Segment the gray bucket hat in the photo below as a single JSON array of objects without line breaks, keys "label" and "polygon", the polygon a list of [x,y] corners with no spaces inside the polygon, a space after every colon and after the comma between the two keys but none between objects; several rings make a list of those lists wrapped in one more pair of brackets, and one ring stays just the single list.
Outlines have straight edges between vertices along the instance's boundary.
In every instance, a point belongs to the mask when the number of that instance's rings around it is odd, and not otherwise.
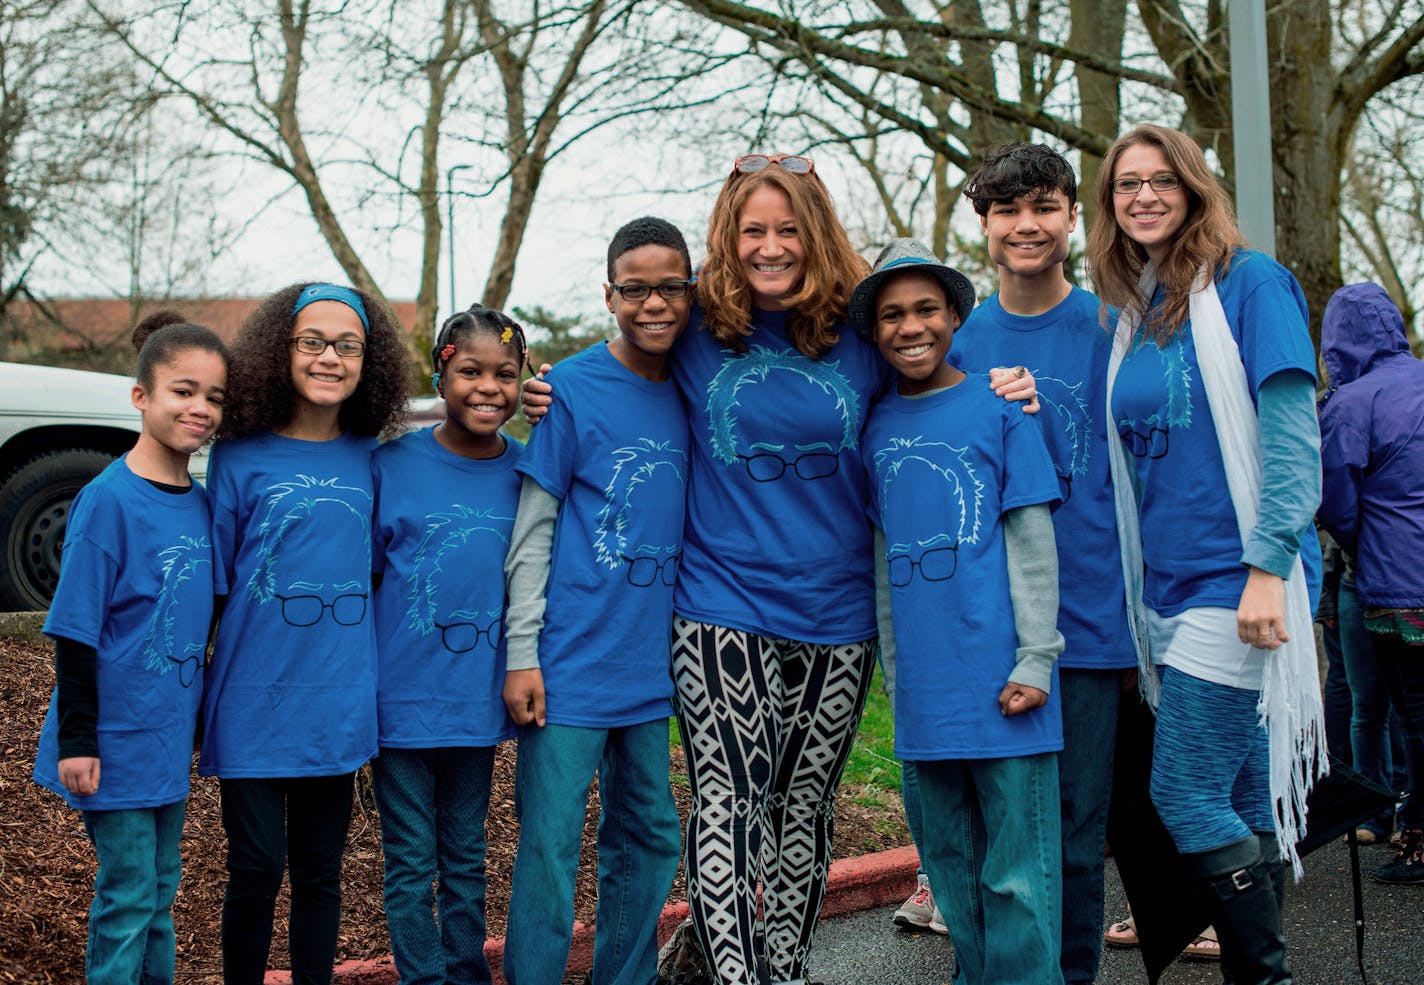
[{"label": "gray bucket hat", "polygon": [[911,238],[897,238],[884,247],[876,259],[871,273],[857,285],[852,294],[847,313],[848,320],[860,337],[874,341],[874,319],[872,309],[876,294],[887,277],[897,272],[908,269],[919,269],[937,278],[944,286],[948,302],[956,311],[962,324],[973,308],[976,300],[975,290],[965,275],[939,261],[923,243]]}]

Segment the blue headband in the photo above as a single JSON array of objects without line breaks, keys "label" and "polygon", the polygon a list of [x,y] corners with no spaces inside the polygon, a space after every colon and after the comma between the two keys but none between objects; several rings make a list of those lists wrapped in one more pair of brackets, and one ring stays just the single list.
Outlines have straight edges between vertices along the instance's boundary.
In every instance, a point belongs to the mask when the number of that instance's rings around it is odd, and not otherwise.
[{"label": "blue headband", "polygon": [[336,301],[346,305],[356,313],[369,336],[370,326],[364,303],[358,293],[350,288],[324,283],[310,285],[302,290],[295,303],[292,313],[293,317],[307,306],[315,302],[327,300]]}]

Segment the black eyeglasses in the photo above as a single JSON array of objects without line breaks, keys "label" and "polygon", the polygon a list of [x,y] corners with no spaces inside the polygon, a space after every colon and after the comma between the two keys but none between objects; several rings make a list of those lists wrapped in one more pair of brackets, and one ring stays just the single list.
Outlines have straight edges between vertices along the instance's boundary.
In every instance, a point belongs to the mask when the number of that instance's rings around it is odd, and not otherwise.
[{"label": "black eyeglasses", "polygon": [[635,587],[648,587],[660,580],[664,586],[671,587],[675,584],[677,567],[681,553],[661,559],[646,556],[632,557],[625,555],[619,556],[630,565],[627,570],[627,581]]},{"label": "black eyeglasses", "polygon": [[1151,426],[1145,434],[1125,425],[1119,425],[1119,434],[1133,456],[1138,458],[1159,459],[1165,456],[1169,451],[1170,428]]},{"label": "black eyeglasses", "polygon": [[496,619],[484,628],[473,622],[463,622],[446,625],[434,623],[442,632],[442,643],[448,651],[455,653],[464,653],[472,650],[478,645],[481,635],[485,637],[491,650],[497,651],[502,634],[502,620]]},{"label": "black eyeglasses", "polygon": [[890,583],[894,587],[904,587],[910,584],[917,568],[923,580],[933,582],[945,581],[953,578],[957,570],[957,552],[959,544],[956,542],[953,546],[931,549],[922,553],[918,559],[911,559],[908,554],[893,555],[887,558],[887,564]]},{"label": "black eyeglasses", "polygon": [[180,659],[170,655],[166,656],[169,661],[177,666],[180,683],[183,688],[190,688],[195,681],[198,673],[202,666],[203,655],[199,654]]},{"label": "black eyeglasses", "polygon": [[655,290],[663,300],[670,301],[679,300],[687,296],[695,283],[695,279],[663,282],[657,285],[635,284],[608,284],[610,289],[620,294],[626,302],[641,302],[647,300]]},{"label": "black eyeglasses", "polygon": [[734,163],[734,172],[748,174],[760,172],[774,164],[793,174],[802,175],[811,174],[814,170],[814,163],[810,158],[797,155],[779,155],[750,154],[738,157]]},{"label": "black eyeglasses", "polygon": [[295,347],[299,352],[309,355],[320,355],[329,347],[333,348],[338,356],[344,358],[358,358],[362,356],[367,343],[352,339],[329,340],[313,336],[298,336],[289,340],[289,344]]},{"label": "black eyeglasses", "polygon": [[1158,174],[1146,179],[1134,177],[1125,177],[1112,180],[1111,186],[1114,193],[1120,195],[1134,195],[1138,193],[1144,183],[1148,184],[1154,191],[1165,192],[1177,189],[1180,185],[1180,180],[1178,176],[1173,174]]},{"label": "black eyeglasses", "polygon": [[768,451],[748,456],[739,454],[735,456],[744,462],[749,477],[757,482],[771,482],[779,480],[790,469],[800,479],[806,481],[830,477],[838,472],[839,458],[837,454],[826,452],[806,452],[789,462],[780,455]]},{"label": "black eyeglasses", "polygon": [[339,625],[352,626],[360,624],[366,615],[367,593],[354,593],[337,596],[331,603],[326,603],[321,597],[312,595],[287,596],[275,595],[281,602],[283,619],[289,625],[303,627],[314,625],[321,621],[327,610],[331,611],[333,620]]}]

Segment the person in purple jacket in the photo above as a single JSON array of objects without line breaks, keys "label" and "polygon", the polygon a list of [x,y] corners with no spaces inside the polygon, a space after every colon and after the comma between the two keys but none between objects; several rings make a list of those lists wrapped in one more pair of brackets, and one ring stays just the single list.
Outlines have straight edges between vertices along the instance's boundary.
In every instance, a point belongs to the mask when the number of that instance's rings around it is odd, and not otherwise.
[{"label": "person in purple jacket", "polygon": [[1424,797],[1414,797],[1424,763],[1424,574],[1417,562],[1424,550],[1424,365],[1412,355],[1400,312],[1380,285],[1366,283],[1345,286],[1332,297],[1323,316],[1322,353],[1334,392],[1321,411],[1323,494],[1319,515],[1323,524],[1357,563],[1356,585],[1365,613],[1365,622],[1391,701],[1404,725],[1407,795],[1398,820],[1402,835],[1397,855],[1374,873],[1376,881],[1424,885]]}]

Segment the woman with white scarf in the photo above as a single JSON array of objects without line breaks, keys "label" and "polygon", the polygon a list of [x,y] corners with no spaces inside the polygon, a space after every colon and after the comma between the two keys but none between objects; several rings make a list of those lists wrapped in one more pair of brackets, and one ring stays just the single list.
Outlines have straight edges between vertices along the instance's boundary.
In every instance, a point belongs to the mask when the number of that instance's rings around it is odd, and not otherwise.
[{"label": "woman with white scarf", "polygon": [[1236,985],[1291,982],[1281,925],[1285,857],[1299,869],[1293,846],[1304,831],[1304,797],[1324,759],[1324,731],[1310,617],[1319,583],[1319,552],[1311,521],[1320,497],[1319,434],[1314,413],[1315,364],[1306,303],[1295,277],[1268,256],[1246,249],[1229,201],[1193,140],[1175,130],[1145,124],[1117,138],[1104,159],[1096,190],[1100,217],[1089,235],[1088,258],[1098,292],[1116,322],[1106,409],[1122,440],[1110,445],[1129,607],[1140,658],[1144,694],[1158,712],[1150,795],[1212,914],[1220,939],[1223,977]]}]

